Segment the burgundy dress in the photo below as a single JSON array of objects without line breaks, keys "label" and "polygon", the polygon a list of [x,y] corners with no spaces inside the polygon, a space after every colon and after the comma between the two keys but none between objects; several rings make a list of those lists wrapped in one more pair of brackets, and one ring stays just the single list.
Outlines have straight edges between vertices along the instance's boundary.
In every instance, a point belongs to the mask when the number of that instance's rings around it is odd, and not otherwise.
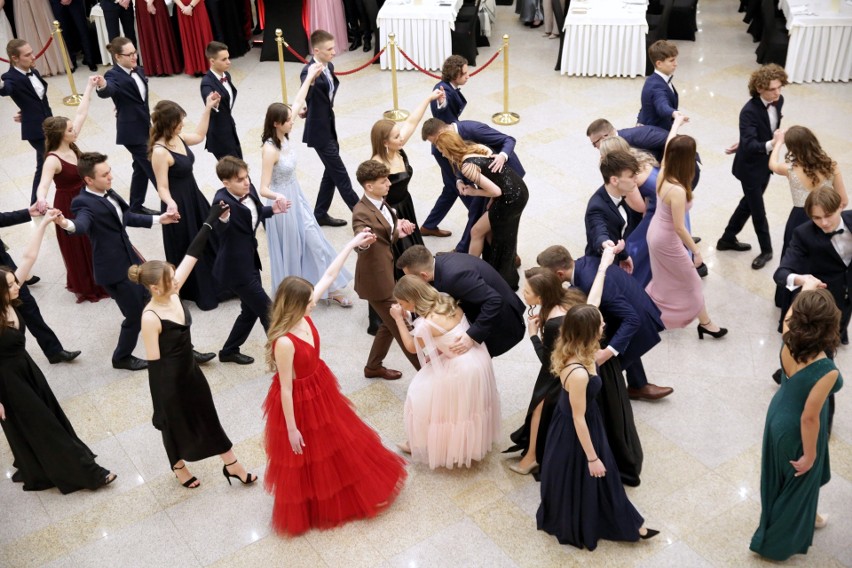
[{"label": "burgundy dress", "polygon": [[[95,302],[108,297],[108,293],[94,282],[92,252],[89,238],[83,235],[77,236],[71,236],[57,226],[56,230],[57,240],[66,269],[66,288],[77,295],[77,304],[86,301]],[[48,153],[59,160],[62,170],[54,176],[56,191],[54,201],[54,207],[60,210],[65,218],[73,220],[74,216],[71,211],[71,202],[80,192],[84,184],[78,173],[77,165],[67,162],[54,153]]]},{"label": "burgundy dress", "polygon": [[181,60],[168,11],[164,0],[154,0],[155,14],[150,14],[147,9],[147,3],[142,1],[136,1],[136,17],[140,50],[145,70],[148,76],[165,76],[181,73]]},{"label": "burgundy dress", "polygon": [[213,40],[212,28],[205,4],[203,0],[194,6],[192,16],[185,16],[181,10],[181,6],[188,6],[192,0],[175,0],[175,9],[177,13],[184,63],[184,70],[187,75],[205,74],[210,66],[205,55],[206,46]]}]

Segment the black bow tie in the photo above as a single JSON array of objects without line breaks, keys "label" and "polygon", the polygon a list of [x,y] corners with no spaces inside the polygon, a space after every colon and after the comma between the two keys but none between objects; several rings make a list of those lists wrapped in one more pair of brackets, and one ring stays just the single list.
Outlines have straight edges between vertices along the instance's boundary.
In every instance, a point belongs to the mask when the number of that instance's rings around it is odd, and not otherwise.
[{"label": "black bow tie", "polygon": [[242,203],[246,201],[247,198],[248,200],[249,195],[247,194],[239,198],[238,199],[239,203]]},{"label": "black bow tie", "polygon": [[129,70],[130,75],[131,74],[138,73],[137,69],[135,68],[133,68]]},{"label": "black bow tie", "polygon": [[774,101],[766,104],[766,106],[767,110],[770,106],[774,106],[777,107],[778,105],[778,101]]},{"label": "black bow tie", "polygon": [[111,197],[115,198],[117,194],[116,193],[113,189],[109,189],[105,192],[104,197]]},{"label": "black bow tie", "polygon": [[24,74],[28,77],[34,76],[34,73],[31,71],[27,72]]},{"label": "black bow tie", "polygon": [[831,232],[825,234],[827,234],[829,238],[831,238],[837,235],[843,234],[845,229],[841,228]]},{"label": "black bow tie", "polygon": [[625,198],[622,197],[618,204],[618,207],[621,207],[626,208],[627,206]]}]

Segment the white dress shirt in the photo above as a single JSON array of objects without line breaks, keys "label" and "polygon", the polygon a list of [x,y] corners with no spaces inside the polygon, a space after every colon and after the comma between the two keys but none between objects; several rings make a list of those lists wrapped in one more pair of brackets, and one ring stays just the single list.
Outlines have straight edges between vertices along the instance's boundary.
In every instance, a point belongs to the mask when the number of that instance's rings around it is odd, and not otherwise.
[{"label": "white dress shirt", "polygon": [[622,206],[623,197],[615,197],[607,192],[607,194],[611,200],[612,200],[621,216],[624,221],[624,225],[621,232],[623,233],[627,226],[628,222],[627,212],[626,209],[627,205]]},{"label": "white dress shirt", "polygon": [[[222,85],[227,92],[229,96],[229,108],[233,109],[234,101],[234,96],[232,88],[229,80],[222,82],[222,79],[227,77],[224,73],[221,76],[211,69],[211,72]],[[213,108],[214,111],[218,112],[218,108]]]},{"label": "white dress shirt", "polygon": [[[45,95],[46,91],[45,87],[42,83],[34,74],[30,74],[27,78],[32,85],[39,99],[43,99]],[[15,69],[19,72],[26,76],[28,72],[23,70],[16,66]],[[33,71],[31,69],[30,73]]]},{"label": "white dress shirt", "polygon": [[393,232],[394,226],[394,222],[393,218],[391,214],[390,207],[382,200],[378,200],[374,199],[368,195],[366,195],[367,199],[377,208],[387,221],[391,228],[391,232]]},{"label": "white dress shirt", "polygon": [[[831,244],[847,267],[849,267],[852,260],[852,234],[841,218],[840,222],[836,230],[842,229],[843,233],[837,234],[831,237]],[[790,291],[794,291],[801,286],[794,283],[796,278],[804,275],[801,275],[792,273],[787,277],[786,286]]]},{"label": "white dress shirt", "polygon": [[[770,130],[774,133],[778,127],[779,121],[779,116],[777,107],[773,105],[766,107],[771,104],[760,96],[761,102],[767,110],[770,124]],[[767,154],[771,153],[773,146],[772,139],[765,144]]]},{"label": "white dress shirt", "polygon": [[[235,195],[229,191],[227,192],[236,200],[249,209],[251,215],[252,223],[252,230],[256,229],[258,221],[259,215],[254,200],[250,196],[250,194],[246,194],[245,199],[241,201],[241,197]],[[230,219],[230,213],[228,217],[222,222],[228,222]]]}]

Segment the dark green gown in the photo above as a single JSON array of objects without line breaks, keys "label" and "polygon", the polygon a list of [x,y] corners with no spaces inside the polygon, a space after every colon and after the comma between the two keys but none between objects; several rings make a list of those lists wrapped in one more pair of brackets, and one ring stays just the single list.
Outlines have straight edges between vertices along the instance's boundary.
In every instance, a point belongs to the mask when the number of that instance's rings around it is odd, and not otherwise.
[{"label": "dark green gown", "polygon": [[[797,460],[803,455],[801,432],[801,416],[810,392],[820,378],[837,368],[832,360],[826,358],[815,361],[788,378],[782,369],[782,385],[771,401],[766,418],[762,454],[761,481],[761,501],[762,507],[760,523],[751,541],[750,549],[764,557],[775,560],[785,560],[795,554],[805,554],[812,543],[820,488],[830,480],[827,425],[828,417],[828,404],[824,405],[820,413],[820,426],[817,441],[817,455],[812,469],[800,477],[795,477],[795,470],[790,462]],[[842,387],[843,377],[839,376],[831,392],[836,392]]]}]

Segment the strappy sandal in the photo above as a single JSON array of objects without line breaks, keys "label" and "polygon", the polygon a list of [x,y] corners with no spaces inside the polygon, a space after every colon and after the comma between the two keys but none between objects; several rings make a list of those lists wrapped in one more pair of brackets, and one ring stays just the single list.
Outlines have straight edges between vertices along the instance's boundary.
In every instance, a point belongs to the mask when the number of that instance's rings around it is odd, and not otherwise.
[{"label": "strappy sandal", "polygon": [[242,484],[246,485],[254,483],[259,477],[248,472],[246,472],[246,480],[244,480],[237,475],[228,473],[227,467],[231,466],[239,462],[236,460],[229,464],[225,464],[222,471],[230,486],[231,484],[231,478],[235,478],[239,480]]},{"label": "strappy sandal", "polygon": [[351,299],[346,295],[341,293],[330,293],[328,300],[329,306],[333,302],[344,308],[349,308],[353,307],[353,303]]},{"label": "strappy sandal", "polygon": [[[182,484],[184,487],[190,489],[194,489],[198,487],[200,483],[197,478],[194,476]],[[172,470],[175,471],[186,468],[186,465],[179,467],[173,467]],[[180,478],[175,474],[178,479]]]}]

